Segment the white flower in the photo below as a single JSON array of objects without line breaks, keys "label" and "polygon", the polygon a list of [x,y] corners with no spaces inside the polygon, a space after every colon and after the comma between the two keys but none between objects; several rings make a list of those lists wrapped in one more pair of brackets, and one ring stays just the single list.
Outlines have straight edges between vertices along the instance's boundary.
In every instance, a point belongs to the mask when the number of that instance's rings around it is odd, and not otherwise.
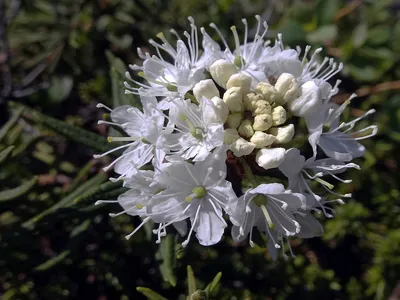
[{"label": "white flower", "polygon": [[[144,93],[148,93],[155,96],[177,96],[173,94],[179,93],[182,97],[198,82],[206,77],[203,74],[210,56],[205,52],[200,56],[197,27],[194,23],[194,19],[189,17],[191,29],[190,34],[186,32],[184,34],[188,42],[188,47],[179,37],[175,30],[170,31],[178,37],[176,48],[171,45],[165,37],[163,33],[160,33],[156,36],[161,40],[162,44],[150,39],[150,44],[156,48],[158,56],[148,54],[144,54],[138,49],[139,56],[144,60],[142,68],[136,65],[131,65],[130,68],[135,71],[142,70],[141,76],[148,81],[148,85],[140,83],[134,80],[127,74],[127,78],[139,88],[130,86],[126,81],[125,85],[128,93],[138,94],[138,90],[140,87],[145,89]],[[160,53],[163,51],[172,58],[173,63],[167,62]]]},{"label": "white flower", "polygon": [[[198,106],[190,102],[190,100],[184,100],[180,98],[177,98],[172,101],[169,111],[169,118],[176,126],[175,130],[178,131],[169,134],[165,134],[163,138],[163,144],[170,152],[175,151],[185,159],[192,159],[195,161],[205,160],[213,149],[223,144],[224,135],[223,126],[221,123],[208,123],[219,118],[213,115],[217,112],[214,110],[203,110]],[[210,105],[214,104],[203,96],[202,101],[207,102],[201,106]]]},{"label": "white flower", "polygon": [[[115,172],[121,175],[120,178],[129,177],[136,172],[140,168],[150,161],[154,156],[156,149],[162,147],[161,141],[164,134],[172,132],[170,127],[164,127],[165,116],[156,109],[157,103],[156,97],[141,95],[141,100],[143,104],[143,112],[136,108],[131,106],[122,106],[110,111],[110,116],[113,122],[98,121],[101,123],[108,123],[119,127],[129,135],[128,137],[108,137],[109,142],[119,141],[128,143],[115,148],[100,155],[94,155],[95,158],[99,158],[121,149],[127,148],[121,156],[114,161],[103,170],[107,170],[114,166]],[[106,107],[100,104],[98,107]]]},{"label": "white flower", "polygon": [[[252,78],[252,83],[251,85],[254,89],[258,82],[263,81],[267,81],[266,70],[266,65],[262,63],[270,53],[272,48],[268,46],[268,44],[264,40],[268,30],[268,26],[266,22],[262,22],[260,16],[256,15],[255,17],[257,21],[257,28],[252,42],[248,41],[249,33],[247,20],[242,18],[242,22],[244,25],[245,29],[243,44],[241,45],[237,31],[236,26],[232,26],[231,29],[235,42],[235,47],[232,51],[225,39],[216,25],[213,23],[209,24],[217,33],[223,42],[225,48],[223,52],[219,49],[217,57],[229,61],[232,65],[236,66],[236,73],[242,73]],[[209,37],[203,28],[202,29],[203,35]],[[263,31],[260,30],[264,27]]]},{"label": "white flower", "polygon": [[357,123],[369,115],[375,113],[374,109],[369,110],[363,115],[348,122],[344,122],[340,123],[340,118],[342,113],[355,95],[353,95],[350,99],[346,101],[340,106],[329,102],[329,96],[319,107],[319,113],[306,117],[306,123],[310,133],[309,141],[314,151],[314,156],[315,154],[317,145],[321,147],[325,154],[330,157],[339,161],[350,161],[354,158],[361,157],[365,151],[365,147],[358,142],[359,141],[376,135],[378,129],[376,125],[371,125],[357,131],[352,131]]},{"label": "white flower", "polygon": [[194,230],[200,244],[206,246],[215,244],[220,240],[225,228],[227,225],[223,217],[222,211],[229,202],[235,201],[236,196],[231,187],[231,183],[225,180],[226,172],[225,160],[226,156],[226,147],[220,147],[213,152],[207,159],[201,162],[197,162],[193,165],[184,161],[174,163],[164,169],[157,178],[158,182],[166,186],[167,188],[153,197],[146,207],[148,215],[156,222],[165,224],[157,230],[161,231],[166,227],[173,223],[189,219],[191,223],[190,230],[187,239],[182,243],[183,247],[187,245]]},{"label": "white flower", "polygon": [[[329,193],[341,197],[347,198],[351,197],[351,194],[346,194],[344,195],[336,193],[332,191],[334,185],[321,178],[324,176],[330,176],[336,180],[345,183],[350,183],[352,180],[345,180],[335,175],[343,172],[350,168],[360,169],[360,167],[353,163],[345,163],[331,159],[323,159],[315,160],[314,156],[306,160],[300,153],[298,149],[293,148],[286,151],[284,161],[279,165],[279,169],[288,179],[289,185],[289,189],[301,193],[306,193],[315,199],[315,200],[327,216],[330,217],[332,216],[326,212],[322,204],[323,198],[312,191],[309,185],[309,181],[313,180],[317,182]],[[341,200],[340,198],[335,201]]]},{"label": "white flower", "polygon": [[253,245],[252,238],[252,230],[256,225],[260,231],[268,234],[268,238],[272,240],[275,248],[280,248],[272,233],[275,231],[286,236],[292,236],[299,233],[301,229],[299,222],[296,221],[294,213],[305,209],[305,205],[306,199],[301,193],[296,193],[286,190],[282,184],[274,183],[270,184],[262,184],[248,191],[236,201],[230,203],[229,208],[230,218],[234,226],[232,230],[232,235],[235,240],[241,241],[250,233],[250,244]]}]

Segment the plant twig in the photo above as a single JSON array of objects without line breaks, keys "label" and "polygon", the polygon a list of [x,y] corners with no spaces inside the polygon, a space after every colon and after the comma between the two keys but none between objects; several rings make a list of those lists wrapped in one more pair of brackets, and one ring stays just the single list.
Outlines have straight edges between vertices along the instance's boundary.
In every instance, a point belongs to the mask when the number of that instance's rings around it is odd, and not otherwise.
[{"label": "plant twig", "polygon": [[[400,90],[400,80],[398,81],[394,81],[381,83],[374,86],[363,87],[357,90],[356,93],[358,97],[363,97],[382,92],[386,91],[399,90]],[[334,102],[338,104],[340,104],[347,100],[350,96],[352,94],[346,93],[344,94],[338,95],[334,98]]]},{"label": "plant twig", "polygon": [[354,1],[353,1],[338,11],[335,16],[334,19],[335,22],[339,21],[342,18],[351,13],[358,7],[362,4],[363,4],[364,0],[356,0]]}]

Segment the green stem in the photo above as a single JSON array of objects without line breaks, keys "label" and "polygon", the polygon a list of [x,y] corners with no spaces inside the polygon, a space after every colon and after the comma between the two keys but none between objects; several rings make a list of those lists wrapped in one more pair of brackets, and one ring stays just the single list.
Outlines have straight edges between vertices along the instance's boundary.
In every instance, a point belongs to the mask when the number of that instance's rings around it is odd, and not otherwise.
[{"label": "green stem", "polygon": [[252,185],[256,186],[258,185],[258,181],[255,177],[250,167],[244,158],[240,157],[242,158],[239,158],[239,161],[243,167],[243,168],[245,172],[246,179],[248,179]]}]

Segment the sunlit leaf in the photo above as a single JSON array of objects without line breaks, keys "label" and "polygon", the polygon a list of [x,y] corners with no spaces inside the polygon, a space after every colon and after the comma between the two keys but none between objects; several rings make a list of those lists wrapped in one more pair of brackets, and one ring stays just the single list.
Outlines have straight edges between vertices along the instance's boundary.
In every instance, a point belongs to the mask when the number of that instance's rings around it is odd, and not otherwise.
[{"label": "sunlit leaf", "polygon": [[165,298],[159,294],[152,290],[148,288],[142,287],[137,287],[136,290],[142,294],[148,298],[146,299],[153,300],[167,300],[169,299]]},{"label": "sunlit leaf", "polygon": [[219,272],[214,278],[207,286],[205,289],[206,294],[209,296],[216,296],[214,295],[218,292],[219,284],[220,281],[222,276],[222,272]]},{"label": "sunlit leaf", "polygon": [[188,289],[188,294],[190,295],[195,292],[197,288],[196,285],[196,279],[195,279],[193,270],[191,266],[189,264],[187,267],[187,271]]},{"label": "sunlit leaf", "polygon": [[167,236],[161,239],[161,241],[158,252],[162,261],[160,265],[160,270],[164,280],[173,286],[177,285],[176,284],[176,278],[174,273],[175,263],[176,265],[175,245],[176,243],[175,238],[172,234],[168,234]]}]

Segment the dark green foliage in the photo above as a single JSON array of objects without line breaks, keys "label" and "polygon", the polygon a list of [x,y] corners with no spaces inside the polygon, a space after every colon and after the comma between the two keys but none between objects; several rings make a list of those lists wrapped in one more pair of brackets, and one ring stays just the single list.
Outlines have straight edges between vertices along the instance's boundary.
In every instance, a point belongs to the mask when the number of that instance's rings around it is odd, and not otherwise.
[{"label": "dark green foliage", "polygon": [[[6,5],[10,21],[7,33],[12,58],[9,62],[13,80],[13,92],[7,99],[8,121],[1,119],[0,140],[0,292],[2,299],[148,299],[376,299],[399,299],[400,259],[400,178],[399,174],[400,112],[400,34],[399,5],[392,1],[347,1],[343,0],[273,1],[251,0],[247,1],[151,0],[58,0],[17,1],[7,0]],[[111,156],[96,160],[91,156],[111,149],[105,136],[121,134],[103,125],[97,125],[97,120],[107,118],[106,111],[95,108],[98,102],[111,106],[127,104],[138,105],[138,98],[124,94],[123,79],[128,64],[141,64],[136,52],[137,46],[154,53],[147,41],[161,31],[168,35],[170,27],[179,31],[188,30],[186,17],[190,15],[213,36],[218,37],[206,26],[213,21],[230,40],[229,27],[235,23],[241,34],[241,17],[247,17],[251,28],[255,23],[254,14],[269,13],[274,2],[269,38],[274,38],[277,32],[283,32],[284,42],[291,46],[311,44],[315,48],[322,46],[325,53],[344,63],[341,90],[334,100],[340,103],[355,91],[361,96],[353,100],[347,116],[353,117],[373,107],[378,112],[363,123],[379,124],[379,134],[372,140],[363,141],[368,150],[364,158],[356,160],[363,170],[347,172],[346,177],[354,180],[351,184],[335,186],[342,193],[353,192],[353,200],[338,208],[336,218],[323,221],[325,233],[322,239],[294,240],[290,242],[297,257],[286,261],[281,257],[275,263],[268,255],[264,241],[259,237],[253,249],[245,242],[239,244],[232,242],[228,229],[222,241],[214,247],[200,247],[194,239],[184,250],[181,245],[182,239],[171,229],[160,245],[156,244],[150,223],[129,240],[123,238],[140,224],[140,220],[124,215],[113,219],[107,214],[122,210],[118,205],[94,205],[96,200],[117,198],[124,190],[118,183],[108,182],[103,168],[111,162]],[[21,1],[19,9],[12,6]]]}]

